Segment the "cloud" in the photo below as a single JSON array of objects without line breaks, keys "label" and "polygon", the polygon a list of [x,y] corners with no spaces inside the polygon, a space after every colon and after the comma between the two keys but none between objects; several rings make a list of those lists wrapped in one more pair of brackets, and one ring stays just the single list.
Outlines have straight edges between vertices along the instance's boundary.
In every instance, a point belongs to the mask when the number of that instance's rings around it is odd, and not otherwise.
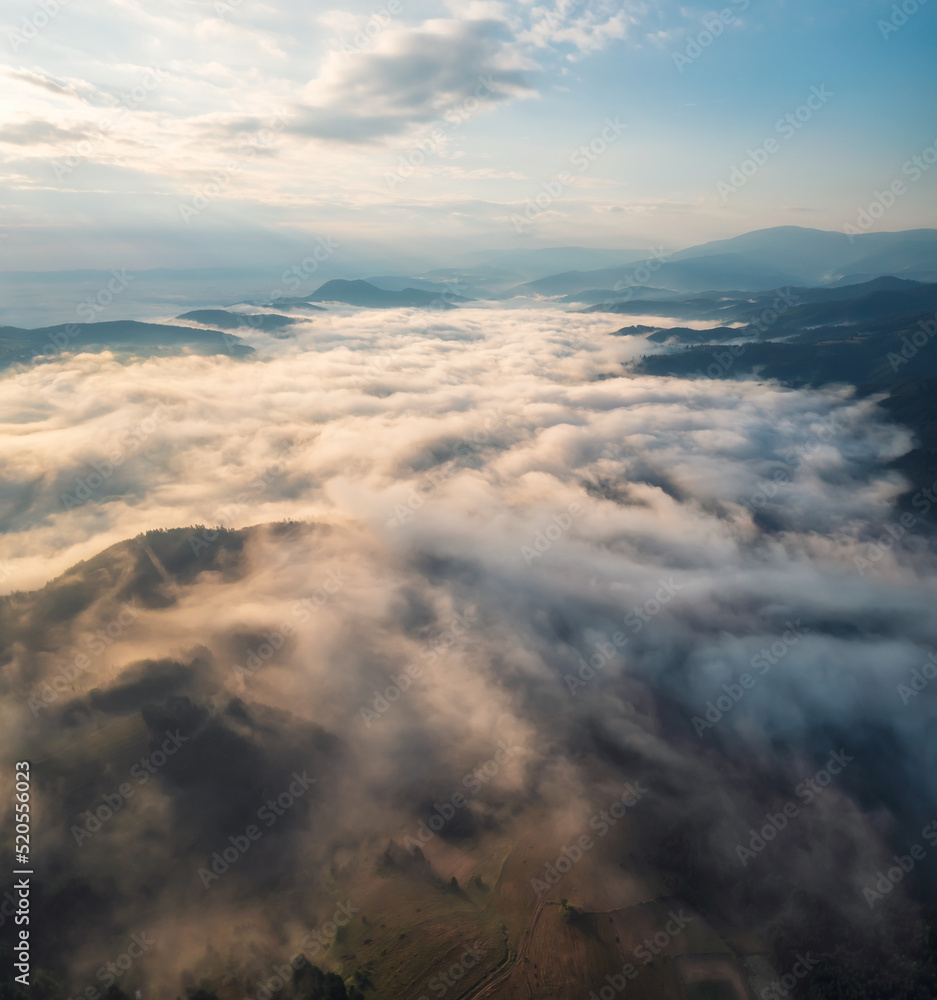
[{"label": "cloud", "polygon": [[[308,85],[305,95],[310,105],[293,128],[300,134],[355,142],[391,138],[455,112],[470,101],[496,103],[536,94],[530,75],[543,72],[532,51],[571,46],[580,57],[603,48],[611,40],[624,38],[632,18],[620,9],[574,11],[568,3],[552,10],[534,7],[530,13],[531,25],[525,29],[516,15],[509,15],[501,4],[476,4],[457,20],[433,19],[415,27],[383,29],[369,48],[358,52],[332,51],[324,60],[317,78]],[[338,24],[332,14],[328,23]]]},{"label": "cloud", "polygon": [[31,120],[8,125],[0,129],[0,142],[12,145],[52,145],[63,142],[75,142],[86,138],[87,132],[82,129],[66,129],[47,121],[39,120]]},{"label": "cloud", "polygon": [[433,169],[439,174],[457,179],[471,179],[504,178],[515,180],[529,180],[528,175],[515,171],[504,171],[493,168],[478,168],[471,170],[466,170],[458,167],[446,165],[441,165]]},{"label": "cloud", "polygon": [[[5,375],[0,400],[6,587],[25,590],[85,558],[55,587],[1,606],[10,645],[0,709],[9,746],[76,744],[103,726],[122,726],[150,752],[175,728],[191,740],[134,805],[78,850],[68,832],[77,815],[120,782],[119,759],[100,760],[95,742],[63,759],[65,798],[51,796],[41,850],[48,863],[97,885],[107,871],[122,873],[95,918],[61,936],[79,980],[110,954],[113,930],[143,920],[164,944],[146,984],[169,994],[194,970],[245,969],[323,911],[332,891],[379,901],[380,867],[431,810],[505,739],[518,749],[510,765],[472,801],[465,823],[426,847],[427,869],[448,881],[456,853],[471,874],[472,837],[512,844],[537,816],[538,871],[626,779],[652,788],[632,836],[675,885],[703,885],[726,921],[761,932],[830,908],[824,935],[867,933],[861,886],[888,857],[882,833],[898,844],[937,803],[930,701],[904,705],[895,690],[937,642],[929,592],[935,569],[921,533],[883,552],[863,575],[855,562],[892,521],[903,482],[887,465],[911,447],[910,435],[849,389],[799,390],[756,383],[626,377],[621,363],[649,350],[645,342],[613,335],[602,316],[463,307],[445,315],[409,310],[318,314],[287,341],[254,334],[255,361],[184,357],[128,361],[85,353]],[[840,746],[855,759],[833,788],[743,876],[735,845]],[[193,873],[305,764],[317,781],[312,792],[207,892]],[[113,641],[34,718],[24,704],[101,631]],[[774,665],[702,734],[692,722],[780,642]],[[565,883],[617,907],[612,887],[622,853],[596,867],[609,884]],[[405,694],[380,701],[410,667],[419,668]],[[136,609],[132,625],[108,632],[125,604]],[[153,528],[185,528],[171,535],[138,535]]]},{"label": "cloud", "polygon": [[529,27],[519,35],[520,40],[539,49],[573,47],[573,57],[580,58],[603,49],[612,41],[624,39],[632,25],[637,23],[637,17],[623,7],[612,3],[598,3],[584,6],[582,10],[577,10],[582,0],[558,0],[553,6],[535,6],[531,8]]},{"label": "cloud", "polygon": [[385,30],[370,49],[351,55],[334,51],[325,58],[319,74],[306,88],[305,96],[310,105],[292,130],[304,134],[359,141],[398,135],[412,127],[427,124],[469,101],[498,102],[534,93],[525,75],[534,65],[513,51],[511,35],[504,23],[496,20],[450,20],[436,19],[415,28]]},{"label": "cloud", "polygon": [[7,75],[14,79],[19,80],[38,88],[85,103],[96,103],[100,98],[100,92],[91,84],[84,80],[72,78],[60,78],[39,72],[22,69],[23,70],[9,70]]},{"label": "cloud", "polygon": [[[163,416],[106,483],[103,495],[119,497],[131,487],[138,500],[104,505],[115,541],[145,527],[213,517],[214,506],[241,492],[240,464],[200,442],[201,428],[223,427],[230,441],[240,440],[245,462],[280,461],[289,440],[295,476],[321,484],[302,493],[302,516],[313,516],[340,503],[327,483],[335,476],[355,482],[377,496],[399,492],[403,470],[424,465],[420,444],[434,419],[455,433],[500,406],[515,414],[511,444],[492,466],[492,473],[506,466],[517,481],[510,491],[525,496],[524,482],[548,472],[576,491],[582,478],[596,474],[606,434],[620,440],[633,433],[646,466],[681,468],[685,490],[709,504],[729,482],[738,497],[755,484],[769,443],[777,455],[812,426],[811,412],[828,413],[840,407],[862,426],[875,403],[847,403],[841,392],[795,394],[744,383],[693,384],[687,403],[685,382],[635,379],[592,384],[589,378],[615,371],[621,360],[647,350],[646,343],[606,337],[607,319],[561,313],[464,309],[442,321],[432,313],[382,312],[320,317],[284,345],[256,334],[249,341],[269,356],[263,367],[231,363],[224,382],[217,382],[218,361],[196,358],[142,362],[127,370],[118,360],[83,354],[62,369],[58,362],[39,365],[6,382],[4,425],[15,426],[25,406],[33,416],[31,436],[11,436],[2,443],[7,487],[36,481],[40,491],[30,509],[6,524],[10,540],[44,547],[43,533],[52,530],[101,546],[100,498],[67,510],[61,496],[160,406]],[[800,516],[797,530],[817,528],[836,506],[843,525],[888,514],[888,497],[901,491],[896,477],[886,477],[859,490],[849,478],[839,486],[815,485],[816,496]],[[285,379],[283,392],[297,393],[301,384],[317,386],[295,415],[254,423],[275,401],[251,390],[260,371]],[[384,412],[390,421],[388,445],[376,460],[369,450],[350,461],[344,447]],[[869,441],[851,444],[868,463],[882,450],[909,447],[907,433],[876,429]],[[272,490],[249,517],[272,520],[297,509],[292,501],[279,505]],[[554,422],[582,440],[574,452],[554,454],[546,445],[560,439]],[[485,389],[469,381],[487,370],[492,358],[510,374]],[[64,405],[80,383],[84,402],[71,412]],[[74,547],[59,556],[59,568],[78,558]],[[216,470],[210,478],[189,478],[195,468]],[[180,377],[191,390],[182,396],[171,387]],[[114,397],[114,404],[102,411],[97,400]],[[661,493],[656,502],[668,510],[670,501]],[[620,405],[623,391],[632,402],[627,410]],[[584,338],[575,348],[567,340],[573,335]],[[812,464],[800,476],[813,476]]]}]

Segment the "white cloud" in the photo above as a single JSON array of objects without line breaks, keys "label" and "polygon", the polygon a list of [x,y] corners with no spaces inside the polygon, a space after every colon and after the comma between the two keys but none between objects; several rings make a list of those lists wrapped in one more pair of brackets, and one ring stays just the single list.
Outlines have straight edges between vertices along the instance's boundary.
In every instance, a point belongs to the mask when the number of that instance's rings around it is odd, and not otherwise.
[{"label": "white cloud", "polygon": [[[686,382],[649,379],[590,382],[594,376],[616,371],[620,360],[648,350],[645,341],[608,337],[608,318],[552,312],[461,309],[455,314],[385,311],[318,316],[290,341],[257,340],[268,361],[240,364],[201,358],[155,360],[127,366],[92,355],[37,366],[3,381],[2,428],[12,432],[28,416],[29,435],[9,433],[0,440],[7,490],[32,492],[31,507],[5,525],[11,561],[33,582],[116,539],[156,526],[211,520],[272,455],[296,490],[274,490],[240,515],[238,524],[290,516],[362,518],[379,530],[444,442],[469,433],[493,409],[505,413],[497,443],[448,478],[438,516],[464,511],[459,490],[482,471],[507,532],[523,535],[523,524],[542,503],[565,504],[582,497],[582,484],[606,467],[603,451],[613,443],[679,480],[680,491],[696,501],[680,505],[658,487],[639,486],[643,505],[601,508],[601,531],[651,533],[662,544],[691,530],[711,557],[726,558],[743,543],[745,516],[732,505],[763,474],[765,438],[775,439],[774,451],[808,433],[816,414],[843,410],[849,449],[872,462],[883,448],[908,447],[906,432],[885,432],[870,420],[875,402],[848,403],[842,392],[794,393],[749,383],[695,383],[688,406]],[[862,487],[845,475],[821,480],[809,464],[799,472],[806,530],[836,510],[846,548],[864,522],[886,515],[888,498],[900,490],[900,482],[886,475]],[[161,404],[168,416],[92,501],[67,511],[61,498],[108,453],[109,442]],[[31,553],[58,550],[56,562],[33,562]],[[792,534],[789,544],[802,549],[807,541]],[[734,513],[716,517],[714,504]]]},{"label": "white cloud", "polygon": [[520,34],[520,39],[538,48],[573,47],[573,57],[582,57],[602,49],[612,41],[625,39],[631,25],[637,23],[636,16],[617,4],[601,2],[583,6],[580,11],[578,0],[557,0],[552,6],[535,6],[531,8],[529,28]]},{"label": "white cloud", "polygon": [[[932,711],[901,704],[894,690],[934,645],[932,554],[894,545],[860,578],[853,560],[889,519],[902,482],[881,463],[910,448],[910,435],[848,389],[796,390],[756,383],[618,377],[621,361],[648,350],[645,341],[611,336],[608,316],[470,307],[442,315],[408,310],[319,313],[290,340],[251,337],[261,354],[249,362],[189,356],[126,363],[85,353],[0,378],[2,565],[6,588],[28,588],[110,544],[156,527],[206,525],[180,541],[183,572],[162,591],[156,564],[140,539],[83,569],[84,583],[36,605],[55,627],[34,642],[28,620],[4,667],[3,731],[7,746],[60,746],[97,728],[107,694],[159,660],[174,661],[186,693],[217,720],[234,717],[240,745],[256,750],[260,780],[280,773],[277,745],[297,753],[310,726],[337,752],[323,763],[315,810],[294,818],[297,839],[272,852],[294,891],[277,899],[278,924],[337,884],[374,888],[374,859],[423,819],[425,797],[443,793],[506,736],[519,746],[518,761],[471,804],[480,827],[477,845],[449,841],[470,860],[494,843],[531,843],[530,824],[551,832],[549,851],[609,801],[606,781],[640,777],[653,792],[627,843],[653,843],[685,821],[713,848],[716,871],[750,823],[825,759],[832,733],[847,732],[872,798],[868,818],[840,786],[801,819],[804,837],[779,838],[761,867],[843,909],[837,927],[858,909],[848,891],[885,855],[876,836],[897,787],[909,802],[933,802]],[[197,965],[210,926],[213,953],[228,971],[264,935],[278,871],[253,870],[265,895],[245,891],[246,863],[210,893],[189,900],[194,865],[177,846],[208,830],[206,855],[234,828],[217,802],[220,777],[196,762],[181,782],[156,783],[145,820],[130,810],[81,850],[80,863],[119,873],[111,909],[138,923],[144,899],[147,927],[168,946],[166,960],[148,966],[150,992],[173,996],[181,967]],[[23,703],[105,624],[132,579],[153,576],[141,616],[35,720]],[[690,724],[774,642],[785,656],[701,743]],[[244,679],[248,655],[321,590],[319,609]],[[311,522],[295,529],[258,530],[215,562],[211,528],[290,519]],[[413,662],[423,674],[378,722],[366,726],[361,713]],[[67,816],[43,825],[42,853],[62,870],[75,863]],[[744,505],[781,465],[789,478],[768,506],[777,527],[764,531]],[[458,614],[479,622],[432,659],[424,655]],[[609,880],[626,852],[582,866]],[[185,825],[172,810],[202,780]],[[110,945],[81,949],[76,961],[92,968]],[[808,629],[790,648],[780,641],[794,619]],[[433,842],[426,854],[449,877],[442,843]],[[82,485],[91,495],[68,510],[61,499]],[[611,657],[597,654],[615,633],[628,639]],[[560,889],[585,899],[576,870]],[[73,613],[76,592],[103,596]],[[142,824],[154,846],[140,865]],[[191,541],[206,543],[192,563]],[[223,909],[236,896],[237,920]],[[529,865],[515,884],[528,888]]]},{"label": "white cloud", "polygon": [[426,22],[418,28],[395,28],[384,31],[370,49],[352,54],[336,51],[326,56],[318,76],[305,89],[304,98],[309,104],[293,131],[356,141],[392,136],[443,117],[448,110],[459,107],[468,101],[497,102],[533,93],[524,73],[535,66],[513,49],[511,36],[502,22],[494,20],[457,21],[440,19]]}]

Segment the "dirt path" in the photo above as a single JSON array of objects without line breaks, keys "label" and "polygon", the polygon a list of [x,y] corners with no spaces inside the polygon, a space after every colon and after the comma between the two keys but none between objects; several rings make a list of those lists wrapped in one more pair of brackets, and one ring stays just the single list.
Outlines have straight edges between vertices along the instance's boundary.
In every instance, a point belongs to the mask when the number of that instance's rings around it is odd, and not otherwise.
[{"label": "dirt path", "polygon": [[471,994],[465,995],[461,1000],[487,1000],[495,995],[494,991],[504,984],[517,969],[524,960],[537,922],[547,901],[541,899],[519,945],[517,955],[513,963],[503,972],[494,979]]}]

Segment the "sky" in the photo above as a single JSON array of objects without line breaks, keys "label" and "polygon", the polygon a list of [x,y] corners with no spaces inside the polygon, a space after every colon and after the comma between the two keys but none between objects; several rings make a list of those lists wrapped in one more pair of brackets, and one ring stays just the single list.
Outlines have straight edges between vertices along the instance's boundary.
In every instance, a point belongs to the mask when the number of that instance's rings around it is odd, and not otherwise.
[{"label": "sky", "polygon": [[[329,240],[350,255],[382,257],[413,269],[475,249],[574,245],[615,248],[683,247],[777,224],[843,230],[895,183],[903,185],[871,231],[937,226],[937,168],[926,163],[928,149],[937,159],[937,126],[927,110],[934,91],[937,8],[905,0],[905,9],[871,0],[817,4],[796,0],[727,0],[726,7],[564,0],[551,4],[481,0],[432,5],[408,0],[353,0],[340,9],[292,0],[165,0],[157,6],[131,0],[7,0],[0,15],[3,84],[0,102],[0,270],[281,265],[306,256],[319,240]],[[923,155],[916,177],[903,165]]]}]

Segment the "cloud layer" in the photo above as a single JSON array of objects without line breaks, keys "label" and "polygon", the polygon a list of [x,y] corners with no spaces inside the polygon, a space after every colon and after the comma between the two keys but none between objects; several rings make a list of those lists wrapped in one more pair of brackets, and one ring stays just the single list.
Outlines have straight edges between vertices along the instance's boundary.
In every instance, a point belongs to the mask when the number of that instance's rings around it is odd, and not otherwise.
[{"label": "cloud layer", "polygon": [[[140,702],[151,750],[176,729],[193,742],[153,782],[152,796],[78,849],[70,829],[91,801],[121,780],[121,765],[71,750],[57,758],[62,769],[98,768],[52,810],[43,851],[88,878],[110,866],[126,876],[92,931],[72,937],[78,981],[112,945],[107,930],[145,919],[159,929],[167,990],[202,961],[206,926],[221,954],[313,923],[337,885],[358,887],[391,840],[398,844],[505,739],[516,753],[445,839],[426,848],[439,875],[474,871],[442,848],[468,834],[510,837],[520,816],[541,810],[558,841],[582,828],[617,778],[647,783],[646,849],[664,869],[686,855],[654,848],[690,823],[724,917],[739,920],[744,892],[736,852],[750,830],[841,749],[853,762],[758,869],[809,895],[763,890],[749,916],[764,928],[803,898],[823,899],[850,926],[869,912],[861,893],[892,845],[921,827],[936,803],[929,694],[904,700],[897,691],[933,648],[933,559],[922,534],[880,547],[903,483],[886,466],[910,447],[910,436],[849,390],[797,391],[770,385],[626,377],[620,364],[646,348],[609,335],[607,320],[546,311],[462,309],[450,314],[387,311],[321,315],[284,341],[256,334],[254,362],[189,357],[134,361],[84,354],[9,374],[2,380],[2,455],[6,588],[26,589],[107,546],[151,528],[194,526],[169,543],[140,540],[77,569],[92,602],[42,596],[8,609],[18,637],[3,666],[5,730],[13,746],[34,745],[56,755],[102,726],[132,726]],[[304,766],[318,780],[253,857],[208,891],[195,869]],[[135,615],[63,690],[46,685],[130,600]],[[290,886],[298,870],[306,893],[273,918],[252,909],[260,893]],[[213,531],[290,519],[307,524],[229,536]],[[142,837],[153,839],[147,864],[133,867]],[[251,920],[230,930],[229,907]]]}]

